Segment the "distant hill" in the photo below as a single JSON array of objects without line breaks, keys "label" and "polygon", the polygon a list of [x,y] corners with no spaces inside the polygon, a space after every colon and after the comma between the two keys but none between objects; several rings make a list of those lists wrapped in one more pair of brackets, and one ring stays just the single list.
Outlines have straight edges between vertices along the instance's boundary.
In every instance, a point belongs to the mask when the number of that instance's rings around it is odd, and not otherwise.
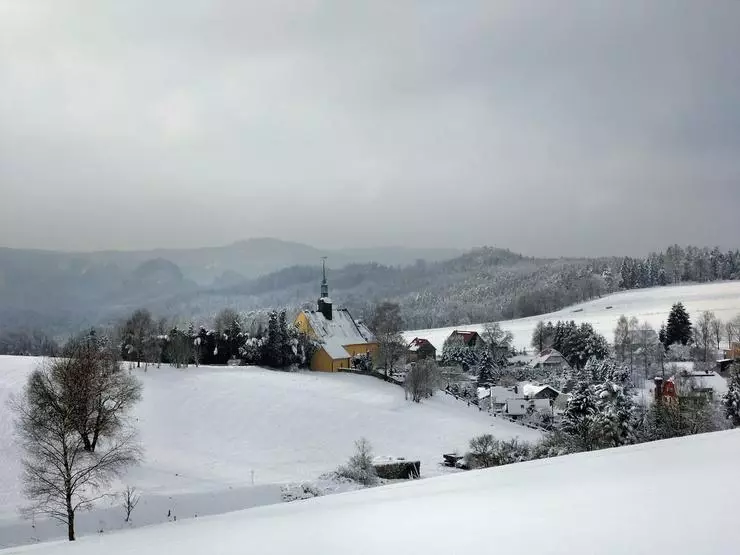
[{"label": "distant hill", "polygon": [[[410,265],[392,267],[374,263],[352,264],[329,272],[330,295],[336,304],[349,308],[359,317],[367,317],[373,302],[383,299],[395,300],[401,304],[406,326],[412,328],[436,327],[452,323],[460,324],[526,316],[550,311],[608,292],[610,287],[601,275],[605,262],[594,260],[529,258],[504,249],[479,248],[449,260],[434,262],[418,261]],[[195,295],[178,295],[150,307],[154,312],[165,313],[172,310],[187,319],[201,322],[222,307],[229,306],[244,312],[284,307],[293,310],[314,306],[319,290],[320,268],[316,266],[293,266],[253,279],[218,287],[203,288]]]},{"label": "distant hill", "polygon": [[109,251],[82,253],[0,248],[0,329],[24,327],[43,328],[55,333],[78,329],[115,318],[135,308],[154,305],[161,306],[167,315],[177,314],[179,298],[197,297],[200,292],[228,288],[295,265],[318,265],[322,256],[327,256],[330,269],[356,263],[375,263],[393,266],[413,264],[419,259],[434,261],[458,256],[461,252],[451,249],[420,249],[399,247],[338,250],[321,249],[302,244],[267,238],[240,241],[227,246],[186,249],[158,249],[146,251]]}]

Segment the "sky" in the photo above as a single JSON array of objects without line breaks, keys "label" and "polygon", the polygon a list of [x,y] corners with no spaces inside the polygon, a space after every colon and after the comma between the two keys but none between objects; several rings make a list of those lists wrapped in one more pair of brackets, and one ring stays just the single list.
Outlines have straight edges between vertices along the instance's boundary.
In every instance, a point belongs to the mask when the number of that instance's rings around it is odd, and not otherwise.
[{"label": "sky", "polygon": [[740,247],[740,8],[738,0],[625,0],[617,2],[536,0],[386,1],[142,1],[0,0],[0,244],[11,247],[86,250],[219,245],[252,237],[271,236],[331,248],[389,245],[460,247],[496,245],[536,256],[641,254],[673,243]]}]

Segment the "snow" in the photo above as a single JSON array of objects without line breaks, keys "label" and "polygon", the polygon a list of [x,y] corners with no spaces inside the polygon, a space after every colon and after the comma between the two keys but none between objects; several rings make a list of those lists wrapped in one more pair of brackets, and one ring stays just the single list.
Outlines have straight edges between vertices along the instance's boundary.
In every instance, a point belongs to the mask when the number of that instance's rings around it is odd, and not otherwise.
[{"label": "snow", "polygon": [[559,394],[560,392],[554,388],[548,385],[537,385],[529,383],[521,383],[522,392],[525,397],[533,397],[535,396],[544,390],[550,389]]},{"label": "snow", "polygon": [[[544,315],[500,322],[503,329],[511,332],[514,336],[514,346],[519,349],[523,348],[531,349],[530,343],[533,330],[539,321],[573,320],[578,324],[585,322],[591,323],[597,332],[603,334],[611,343],[618,318],[622,315],[629,317],[635,316],[641,321],[646,321],[657,330],[667,318],[672,305],[676,302],[682,302],[694,320],[702,311],[713,311],[718,318],[727,321],[740,314],[740,281],[692,285],[669,286],[627,291],[610,295]],[[445,341],[454,330],[464,329],[482,332],[484,325],[463,324],[444,328],[408,331],[404,333],[405,340],[409,341],[416,337],[428,339],[440,353]]]},{"label": "snow", "polygon": [[[289,373],[250,367],[192,367],[182,370],[164,367],[134,370],[143,382],[143,399],[134,412],[145,452],[145,463],[131,470],[122,483],[137,487],[144,494],[133,518],[137,526],[166,520],[167,506],[180,509],[180,515],[211,514],[279,500],[279,487],[269,487],[288,482],[312,480],[346,462],[354,449],[354,441],[364,436],[372,443],[376,454],[390,454],[421,461],[422,478],[447,472],[440,464],[443,452],[463,451],[472,437],[489,432],[502,439],[518,436],[525,440],[539,439],[539,432],[492,417],[442,393],[417,405],[405,400],[402,388],[372,377],[338,373]],[[0,357],[0,532],[0,547],[29,541],[30,537],[60,537],[62,530],[56,527],[49,536],[18,518],[16,510],[22,503],[19,475],[21,454],[13,439],[12,417],[7,402],[12,393],[21,391],[28,375],[41,359],[18,357]],[[119,509],[110,513],[95,511],[83,531],[122,527]],[[252,472],[257,489],[252,488]]]},{"label": "snow", "polygon": [[363,344],[369,342],[374,342],[375,338],[368,328],[361,322],[357,322],[353,319],[348,310],[344,309],[334,309],[332,312],[332,320],[327,320],[323,313],[316,311],[304,311],[305,314],[314,332],[320,340],[335,339],[343,345],[358,344]]},{"label": "snow", "polygon": [[62,542],[34,546],[10,551],[38,555],[152,555],[161,553],[239,555],[244,553],[322,555],[376,555],[380,553],[413,553],[439,555],[485,551],[508,553],[567,553],[571,555],[615,555],[620,554],[723,555],[736,552],[740,541],[740,528],[736,524],[736,499],[740,498],[740,480],[736,479],[736,462],[740,457],[740,431],[735,430],[575,455],[398,484],[286,504],[263,507],[212,517],[193,519],[117,533],[85,537],[74,544]]},{"label": "snow", "polygon": [[342,359],[351,358],[351,355],[344,348],[342,342],[338,338],[329,338],[325,339],[321,346],[331,358],[335,360]]}]

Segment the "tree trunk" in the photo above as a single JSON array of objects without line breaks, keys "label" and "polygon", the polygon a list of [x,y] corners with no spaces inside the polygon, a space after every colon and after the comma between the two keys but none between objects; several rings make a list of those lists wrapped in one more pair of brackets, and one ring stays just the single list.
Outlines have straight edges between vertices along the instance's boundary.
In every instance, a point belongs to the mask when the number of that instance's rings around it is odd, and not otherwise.
[{"label": "tree trunk", "polygon": [[75,514],[74,510],[72,506],[71,495],[68,494],[66,499],[67,517],[68,539],[70,541],[75,541]]}]

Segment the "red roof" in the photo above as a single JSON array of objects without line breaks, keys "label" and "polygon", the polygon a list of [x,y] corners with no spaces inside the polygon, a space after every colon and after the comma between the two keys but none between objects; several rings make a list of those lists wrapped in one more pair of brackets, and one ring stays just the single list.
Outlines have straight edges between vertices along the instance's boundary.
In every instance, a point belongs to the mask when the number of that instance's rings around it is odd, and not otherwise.
[{"label": "red roof", "polygon": [[430,341],[426,339],[417,337],[412,340],[409,344],[408,348],[415,351],[419,349],[420,347],[428,345],[434,348]]},{"label": "red roof", "polygon": [[462,331],[456,330],[452,332],[452,335],[458,335],[462,337],[465,344],[468,344],[479,336],[478,332],[474,331]]}]

